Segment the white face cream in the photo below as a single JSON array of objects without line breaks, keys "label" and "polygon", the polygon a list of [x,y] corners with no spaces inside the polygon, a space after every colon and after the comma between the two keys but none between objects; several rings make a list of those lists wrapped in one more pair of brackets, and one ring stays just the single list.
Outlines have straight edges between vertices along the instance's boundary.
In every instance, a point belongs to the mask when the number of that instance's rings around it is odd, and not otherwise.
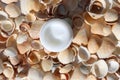
[{"label": "white face cream", "polygon": [[73,37],[73,33],[71,27],[65,20],[59,19],[52,19],[48,21],[42,26],[42,27],[40,31],[40,39],[41,43],[43,46],[45,48],[50,51],[55,52],[59,52],[64,50],[69,47],[72,41]]}]

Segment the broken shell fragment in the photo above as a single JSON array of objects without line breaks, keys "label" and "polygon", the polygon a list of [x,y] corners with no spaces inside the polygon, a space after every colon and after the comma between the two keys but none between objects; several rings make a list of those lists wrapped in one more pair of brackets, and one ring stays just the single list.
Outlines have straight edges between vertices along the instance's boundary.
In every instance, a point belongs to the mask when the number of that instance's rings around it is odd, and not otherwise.
[{"label": "broken shell fragment", "polygon": [[[107,75],[108,71],[108,67],[107,63],[103,60],[98,60],[99,61],[95,62],[94,66],[93,64],[91,71],[93,75],[94,74],[96,77],[100,78],[103,78]],[[105,66],[100,66],[103,65]]]},{"label": "broken shell fragment", "polygon": [[112,9],[110,10],[109,10],[105,13],[104,18],[106,22],[110,23],[114,22],[118,20],[118,12],[116,10]]},{"label": "broken shell fragment", "polygon": [[45,60],[42,60],[41,64],[42,68],[45,72],[48,71],[50,71],[52,69],[53,65],[53,61],[51,60],[43,59]]},{"label": "broken shell fragment", "polygon": [[75,55],[74,51],[70,48],[67,49],[63,51],[58,53],[58,59],[61,63],[66,64],[73,62],[75,59]]},{"label": "broken shell fragment", "polygon": [[5,6],[5,10],[9,15],[11,18],[15,18],[19,16],[21,13],[21,12],[18,6],[12,3],[13,4],[7,4],[9,5]]},{"label": "broken shell fragment", "polygon": [[82,46],[80,46],[78,56],[77,56],[79,60],[79,62],[84,61],[86,61],[90,59],[90,53],[86,47]]},{"label": "broken shell fragment", "polygon": [[101,58],[106,58],[110,57],[112,53],[113,53],[115,49],[115,45],[114,44],[111,40],[106,38],[105,40],[104,38],[100,47],[97,52],[98,57]]},{"label": "broken shell fragment", "polygon": [[112,59],[111,59],[107,61],[108,67],[108,72],[111,73],[115,73],[119,68],[119,64],[116,60]]}]

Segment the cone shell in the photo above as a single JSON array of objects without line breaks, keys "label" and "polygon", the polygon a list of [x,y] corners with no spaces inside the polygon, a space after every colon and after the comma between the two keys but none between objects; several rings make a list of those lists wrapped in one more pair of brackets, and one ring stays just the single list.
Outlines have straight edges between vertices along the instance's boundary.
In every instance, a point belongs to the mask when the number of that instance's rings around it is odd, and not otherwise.
[{"label": "cone shell", "polygon": [[[106,76],[108,72],[108,68],[107,63],[103,60],[98,60],[92,67],[91,71],[93,75],[94,74],[96,77],[101,78],[102,78]],[[103,65],[105,66],[100,66]]]}]

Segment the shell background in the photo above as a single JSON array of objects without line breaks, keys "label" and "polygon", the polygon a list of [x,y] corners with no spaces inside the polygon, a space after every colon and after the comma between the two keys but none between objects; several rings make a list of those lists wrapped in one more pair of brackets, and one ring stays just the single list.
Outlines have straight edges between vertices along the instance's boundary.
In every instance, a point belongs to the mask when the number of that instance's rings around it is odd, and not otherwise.
[{"label": "shell background", "polygon": [[[0,0],[0,80],[120,80],[120,0]],[[59,18],[63,19],[68,20],[71,25],[72,25],[72,29],[74,34],[74,38],[71,45],[65,50],[57,53],[46,50],[41,44],[39,37],[39,32],[43,24],[47,21],[54,18]]]}]

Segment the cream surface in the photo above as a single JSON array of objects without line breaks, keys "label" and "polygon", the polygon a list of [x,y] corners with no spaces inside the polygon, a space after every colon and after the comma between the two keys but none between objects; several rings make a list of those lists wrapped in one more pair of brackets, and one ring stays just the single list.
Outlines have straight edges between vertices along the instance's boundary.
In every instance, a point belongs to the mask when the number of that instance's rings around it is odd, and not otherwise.
[{"label": "cream surface", "polygon": [[65,21],[61,19],[52,19],[50,20],[43,25],[41,30],[40,33],[40,39],[43,46],[50,51],[57,52],[63,51],[64,49],[69,48],[67,47],[71,44],[73,37],[73,33],[70,25]]}]

